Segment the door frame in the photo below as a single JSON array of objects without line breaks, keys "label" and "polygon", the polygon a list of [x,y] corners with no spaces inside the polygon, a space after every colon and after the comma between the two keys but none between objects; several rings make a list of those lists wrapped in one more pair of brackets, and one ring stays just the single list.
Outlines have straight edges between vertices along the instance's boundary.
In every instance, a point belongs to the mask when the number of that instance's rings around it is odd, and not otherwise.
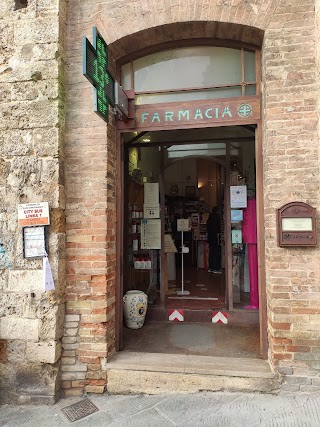
[{"label": "door frame", "polygon": [[[116,263],[116,351],[122,350],[122,328],[123,310],[122,306],[123,290],[123,282],[126,276],[126,270],[124,267],[124,261],[126,258],[126,250],[125,239],[126,229],[124,221],[128,214],[127,207],[125,203],[126,199],[127,180],[126,175],[128,163],[128,159],[126,153],[128,149],[125,146],[123,135],[126,131],[118,130],[117,133],[117,201],[116,205],[117,209],[117,228],[116,251],[117,261],[122,261]],[[258,239],[257,243],[258,251],[259,305],[260,350],[261,358],[267,359],[268,348],[267,331],[267,302],[266,293],[264,227],[264,205],[263,182],[263,163],[262,140],[262,131],[261,120],[257,123],[252,123],[256,125],[255,136],[256,182],[257,218],[257,231]],[[226,289],[229,305],[228,309],[232,311],[244,310],[233,308],[232,291],[232,271],[229,265],[232,265],[231,242],[231,235],[227,231],[231,229],[231,221],[228,214],[225,218],[225,228],[226,232],[225,241],[226,283]],[[228,207],[230,203],[228,192],[230,188],[230,150],[227,142],[226,171],[226,186],[225,209],[229,213]],[[169,143],[158,143],[156,145],[166,145]]]}]

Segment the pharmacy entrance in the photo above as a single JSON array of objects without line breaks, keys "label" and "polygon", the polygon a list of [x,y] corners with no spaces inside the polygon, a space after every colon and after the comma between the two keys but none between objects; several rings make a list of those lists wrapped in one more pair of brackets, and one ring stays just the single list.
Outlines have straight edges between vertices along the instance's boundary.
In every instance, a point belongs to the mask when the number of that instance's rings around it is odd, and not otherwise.
[{"label": "pharmacy entrance", "polygon": [[[123,159],[120,184],[123,190],[118,205],[121,211],[121,244],[118,251],[123,261],[118,286],[117,310],[118,324],[117,338],[118,350],[194,354],[237,357],[266,357],[266,340],[263,260],[258,258],[264,243],[258,238],[262,226],[262,187],[260,99],[255,93],[258,85],[254,77],[243,85],[230,82],[228,87],[194,88],[188,92],[186,88],[166,91],[162,89],[135,90],[135,122],[118,122],[119,150]],[[147,84],[149,70],[157,65],[159,69],[168,66],[168,54],[175,63],[194,55],[194,49],[189,48],[152,55],[142,64],[138,60],[131,63],[129,68],[123,67],[123,81],[143,85]],[[236,54],[242,64],[241,75],[244,81],[246,66],[255,68],[257,53],[241,49],[202,47],[203,55],[225,56]]]}]

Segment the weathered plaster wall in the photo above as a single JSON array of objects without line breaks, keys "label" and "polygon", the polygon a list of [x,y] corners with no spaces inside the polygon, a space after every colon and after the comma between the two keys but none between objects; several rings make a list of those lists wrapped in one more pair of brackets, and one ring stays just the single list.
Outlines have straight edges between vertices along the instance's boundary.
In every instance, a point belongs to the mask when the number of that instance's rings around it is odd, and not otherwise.
[{"label": "weathered plaster wall", "polygon": [[[63,86],[62,68],[65,15],[64,1],[54,0],[48,2],[41,0],[16,1],[12,0],[1,0],[0,5],[0,237],[0,341],[1,345],[0,380],[0,402],[27,402],[33,399],[44,402],[52,402],[60,387],[60,362],[64,309],[65,263],[64,187],[63,168],[63,110],[62,106]],[[26,260],[22,254],[22,231],[17,224],[17,204],[22,203],[39,202],[49,201],[51,220],[49,232],[49,252],[56,288],[54,292],[43,292],[42,277],[42,260]]]},{"label": "weathered plaster wall", "polygon": [[315,77],[315,48],[316,44],[314,0],[299,1],[273,0],[238,1],[221,0],[189,2],[143,0],[123,1],[105,0],[97,3],[93,0],[69,0],[68,5],[68,110],[66,149],[67,177],[67,269],[68,275],[67,310],[70,315],[78,316],[72,341],[65,341],[63,386],[67,394],[80,394],[85,385],[90,390],[103,392],[106,384],[105,361],[114,348],[114,289],[116,268],[115,251],[115,143],[112,120],[108,128],[92,111],[92,92],[90,84],[81,76],[81,37],[85,35],[90,38],[92,26],[96,25],[111,48],[116,60],[145,47],[171,40],[206,37],[238,40],[263,46],[264,131],[263,135],[264,163],[266,268],[267,276],[270,359],[274,366],[289,377],[283,387],[293,390],[314,390],[319,386],[319,330],[320,324],[319,249],[279,249],[276,243],[276,209],[289,201],[300,200],[319,208],[319,136],[317,128],[317,87]]}]

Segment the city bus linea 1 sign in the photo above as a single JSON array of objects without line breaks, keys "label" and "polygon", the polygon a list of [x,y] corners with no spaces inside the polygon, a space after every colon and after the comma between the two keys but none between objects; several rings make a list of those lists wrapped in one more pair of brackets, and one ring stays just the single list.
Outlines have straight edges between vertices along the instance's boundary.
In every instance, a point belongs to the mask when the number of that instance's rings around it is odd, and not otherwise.
[{"label": "city bus linea 1 sign", "polygon": [[23,227],[25,226],[50,225],[49,211],[49,207],[48,202],[42,202],[38,203],[18,204],[18,224]]},{"label": "city bus linea 1 sign", "polygon": [[83,73],[86,78],[91,82],[94,87],[94,110],[103,120],[108,121],[109,109],[109,103],[113,108],[115,104],[115,90],[114,92],[115,81],[108,69],[108,47],[106,43],[99,33],[96,27],[93,27],[93,46],[85,36],[83,36],[82,43],[82,53]]}]

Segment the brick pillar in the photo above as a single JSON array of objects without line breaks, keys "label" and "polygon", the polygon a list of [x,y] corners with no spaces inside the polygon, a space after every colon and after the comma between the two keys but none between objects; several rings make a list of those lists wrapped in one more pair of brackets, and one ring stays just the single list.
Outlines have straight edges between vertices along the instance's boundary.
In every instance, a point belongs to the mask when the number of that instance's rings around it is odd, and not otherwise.
[{"label": "brick pillar", "polygon": [[314,1],[300,2],[296,0],[288,5],[280,1],[266,32],[263,51],[264,87],[264,171],[266,259],[270,356],[272,363],[280,373],[294,376],[286,379],[283,388],[293,391],[309,391],[317,388],[319,384],[313,383],[313,377],[319,375],[320,363],[320,351],[319,335],[320,323],[319,284],[320,272],[319,268],[320,254],[319,248],[278,248],[276,237],[276,209],[289,202],[297,200],[311,204],[313,207],[320,208],[319,189],[319,141],[317,104],[319,99],[318,84],[316,78],[316,49],[317,43],[315,29]]},{"label": "brick pillar", "polygon": [[[79,395],[84,391],[102,393],[106,387],[106,363],[108,355],[114,351],[115,341],[115,327],[114,323],[115,311],[115,235],[116,231],[115,198],[115,175],[116,161],[114,119],[111,113],[108,125],[92,111],[93,100],[87,104],[91,111],[85,111],[80,104],[70,114],[72,126],[76,125],[76,132],[72,128],[67,135],[66,151],[67,237],[67,259],[66,316],[65,331],[63,339],[62,370],[62,386],[66,395]],[[84,96],[92,97],[92,91],[85,78],[81,77],[78,86]]]}]

